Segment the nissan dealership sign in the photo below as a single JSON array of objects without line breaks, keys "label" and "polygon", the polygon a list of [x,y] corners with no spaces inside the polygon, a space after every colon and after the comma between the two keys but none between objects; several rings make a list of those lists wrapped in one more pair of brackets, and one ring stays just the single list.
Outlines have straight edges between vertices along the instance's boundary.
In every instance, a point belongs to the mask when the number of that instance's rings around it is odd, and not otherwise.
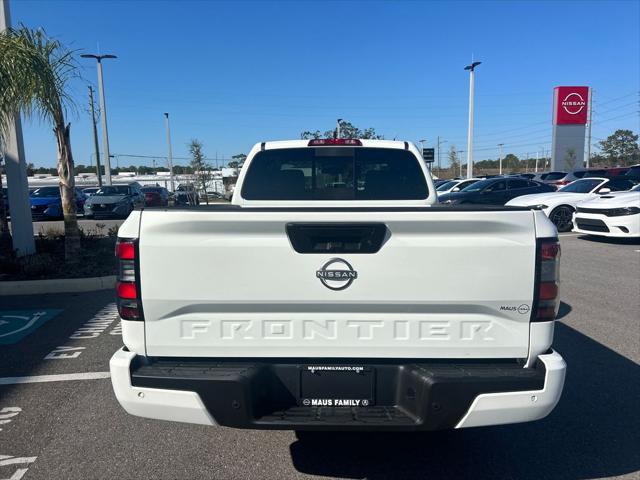
[{"label": "nissan dealership sign", "polygon": [[585,135],[588,119],[590,96],[590,88],[585,86],[560,86],[554,88],[553,95],[552,158],[550,167],[554,170],[570,171],[584,166]]},{"label": "nissan dealership sign", "polygon": [[584,125],[587,123],[588,115],[589,87],[583,86],[576,86],[572,87],[566,86],[561,86],[554,89],[553,123],[556,125],[566,125],[570,124],[577,125]]}]

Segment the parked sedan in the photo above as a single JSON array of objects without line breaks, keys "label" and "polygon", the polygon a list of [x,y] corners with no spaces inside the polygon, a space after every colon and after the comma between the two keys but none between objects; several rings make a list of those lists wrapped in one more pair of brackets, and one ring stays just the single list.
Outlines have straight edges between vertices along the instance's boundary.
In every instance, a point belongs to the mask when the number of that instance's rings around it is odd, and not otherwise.
[{"label": "parked sedan", "polygon": [[529,194],[554,192],[556,190],[551,186],[521,178],[507,178],[499,177],[479,181],[467,186],[459,192],[454,192],[437,197],[441,203],[450,204],[473,204],[496,205],[503,205],[510,200],[516,197]]},{"label": "parked sedan", "polygon": [[145,206],[168,206],[169,202],[169,192],[166,188],[157,186],[147,186],[140,188],[144,196],[144,200]]},{"label": "parked sedan", "polygon": [[439,180],[434,180],[434,187],[436,187],[436,188],[443,184],[448,182],[452,180],[444,179],[437,179]]},{"label": "parked sedan", "polygon": [[471,179],[467,179],[453,180],[443,183],[436,187],[436,194],[439,196],[449,193],[456,192],[460,191],[467,186],[482,180],[477,178],[473,178]]},{"label": "parked sedan", "polygon": [[[63,218],[61,195],[59,186],[48,186],[35,189],[30,195],[30,204],[32,219],[38,221],[52,219],[59,219]],[[76,208],[78,212],[82,212],[85,201],[84,195],[76,189],[75,194]]]},{"label": "parked sedan", "polygon": [[86,200],[84,208],[85,217],[90,218],[106,218],[115,217],[126,218],[134,208],[144,206],[144,197],[137,182],[133,182],[125,185],[119,185],[103,186],[93,195]]},{"label": "parked sedan", "polygon": [[88,197],[93,195],[101,188],[99,187],[86,187],[88,188],[85,188],[81,191]]},{"label": "parked sedan", "polygon": [[640,183],[640,165],[634,165],[630,167],[628,171],[621,176],[622,178],[627,179],[635,183]]},{"label": "parked sedan", "polygon": [[615,193],[601,196],[588,201],[579,203],[573,217],[573,231],[586,234],[600,236],[628,238],[640,238],[640,185],[628,192]]},{"label": "parked sedan", "polygon": [[572,217],[578,203],[587,200],[595,198],[600,195],[607,194],[614,191],[625,191],[633,188],[633,183],[625,179],[585,178],[576,181],[554,192],[518,197],[506,203],[510,206],[536,206],[542,209],[543,211],[555,225],[560,233],[572,230]]}]

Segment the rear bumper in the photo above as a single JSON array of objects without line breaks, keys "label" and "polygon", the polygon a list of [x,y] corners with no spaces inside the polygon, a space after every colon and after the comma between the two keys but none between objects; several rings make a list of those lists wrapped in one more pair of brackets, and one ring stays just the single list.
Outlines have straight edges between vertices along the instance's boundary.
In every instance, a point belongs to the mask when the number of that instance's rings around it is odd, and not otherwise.
[{"label": "rear bumper", "polygon": [[[373,384],[375,406],[361,407],[308,407],[300,404],[300,371],[303,363],[285,360],[269,363],[212,359],[207,361],[148,359],[122,349],[115,353],[110,362],[113,387],[118,400],[125,410],[131,414],[148,418],[243,428],[314,430],[433,430],[524,422],[543,418],[554,408],[561,395],[566,367],[563,357],[554,352],[539,356],[535,368],[524,368],[515,362],[420,362],[380,360],[366,363],[376,372]],[[343,361],[333,361],[327,365],[348,364]]]}]

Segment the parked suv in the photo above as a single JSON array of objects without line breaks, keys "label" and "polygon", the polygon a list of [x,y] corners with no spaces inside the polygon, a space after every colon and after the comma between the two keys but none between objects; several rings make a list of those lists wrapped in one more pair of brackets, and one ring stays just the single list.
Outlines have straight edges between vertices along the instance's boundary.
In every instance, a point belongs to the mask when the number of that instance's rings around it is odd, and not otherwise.
[{"label": "parked suv", "polygon": [[[573,170],[562,177],[549,181],[549,176],[545,179],[545,183],[550,183],[556,185],[557,187],[561,187],[581,178],[611,178],[620,175],[626,171],[626,168],[585,168]],[[555,171],[550,173],[556,173]]]},{"label": "parked suv", "polygon": [[169,202],[169,192],[166,188],[158,186],[146,186],[141,188],[144,198],[145,206],[168,206]]},{"label": "parked suv", "polygon": [[126,218],[135,208],[144,206],[144,196],[141,190],[140,184],[136,182],[132,182],[127,184],[104,186],[99,189],[96,193],[87,199],[84,205],[85,218],[104,218],[115,217]]}]

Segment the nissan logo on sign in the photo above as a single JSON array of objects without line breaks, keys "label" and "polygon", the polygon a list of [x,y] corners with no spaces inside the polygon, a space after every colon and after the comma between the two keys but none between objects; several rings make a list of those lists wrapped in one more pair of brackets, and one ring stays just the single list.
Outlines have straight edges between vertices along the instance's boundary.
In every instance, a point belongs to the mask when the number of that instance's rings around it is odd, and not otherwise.
[{"label": "nissan logo on sign", "polygon": [[554,91],[554,125],[570,124],[584,125],[587,123],[589,94],[589,87],[556,87]]},{"label": "nissan logo on sign", "polygon": [[586,102],[579,93],[574,92],[566,96],[564,100],[562,100],[562,107],[568,114],[575,115],[579,114],[586,106]]}]

